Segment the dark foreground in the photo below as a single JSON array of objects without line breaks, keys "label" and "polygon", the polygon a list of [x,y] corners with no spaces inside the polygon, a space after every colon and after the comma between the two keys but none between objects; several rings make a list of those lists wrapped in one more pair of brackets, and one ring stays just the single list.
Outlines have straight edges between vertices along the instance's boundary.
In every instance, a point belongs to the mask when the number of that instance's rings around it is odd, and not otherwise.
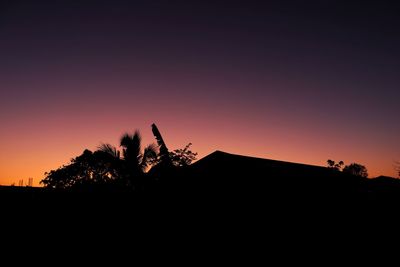
[{"label": "dark foreground", "polygon": [[276,218],[287,217],[306,218],[312,216],[342,214],[346,216],[368,216],[374,211],[380,211],[400,204],[400,180],[387,177],[369,179],[348,175],[338,171],[322,167],[235,155],[217,151],[184,169],[156,178],[149,178],[147,183],[139,190],[119,189],[107,187],[78,189],[74,190],[59,190],[40,188],[18,187],[0,187],[0,199],[3,211],[27,213],[50,215],[91,217],[91,214],[109,216],[118,215],[131,217],[142,214],[146,217],[156,216],[177,217],[197,216],[212,220],[216,218],[222,219],[231,217],[250,218]]},{"label": "dark foreground", "polygon": [[243,157],[217,152],[199,161],[186,170],[150,183],[142,191],[118,190],[109,188],[77,190],[53,190],[41,188],[7,187],[0,187],[1,216],[4,229],[28,230],[36,233],[49,234],[57,241],[72,238],[76,241],[88,238],[104,243],[107,238],[124,238],[131,242],[136,239],[151,241],[163,239],[163,245],[168,247],[176,241],[185,246],[206,242],[208,247],[238,246],[267,243],[276,247],[302,246],[311,239],[314,245],[330,243],[331,240],[354,238],[360,240],[371,237],[376,230],[380,235],[398,223],[397,219],[400,201],[400,188],[398,180],[382,177],[378,179],[365,179],[346,175],[326,168]]},{"label": "dark foreground", "polygon": [[[328,259],[338,259],[356,255],[354,251],[377,244],[372,241],[383,236],[391,236],[397,227],[397,216],[399,199],[397,191],[390,194],[371,190],[365,186],[340,191],[330,190],[315,191],[315,187],[284,186],[274,183],[275,189],[266,189],[262,183],[250,188],[231,186],[224,190],[221,184],[210,188],[191,182],[176,181],[160,185],[144,192],[114,191],[59,191],[35,188],[1,187],[0,192],[3,243],[15,248],[28,247],[56,258],[49,260],[57,263],[67,255],[67,260],[75,257],[98,261],[109,256],[114,264],[120,260],[124,262],[146,255],[146,261],[161,260],[161,261],[210,263],[218,260],[245,264],[280,261],[289,263],[294,256],[298,262],[316,260],[315,254]],[[332,245],[335,249],[326,249]],[[11,234],[8,240],[7,231]]]}]

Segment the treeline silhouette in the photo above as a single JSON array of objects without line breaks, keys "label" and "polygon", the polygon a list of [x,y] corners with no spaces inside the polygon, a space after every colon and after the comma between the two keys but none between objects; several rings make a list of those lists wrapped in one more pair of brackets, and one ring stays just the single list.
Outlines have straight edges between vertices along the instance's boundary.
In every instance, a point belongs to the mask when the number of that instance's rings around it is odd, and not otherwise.
[{"label": "treeline silhouette", "polygon": [[179,170],[188,166],[196,159],[197,153],[190,151],[191,142],[182,149],[177,149],[170,152],[167,147],[160,132],[154,123],[151,128],[157,141],[157,145],[153,144],[147,145],[143,149],[141,133],[137,130],[132,134],[127,133],[122,136],[120,140],[120,150],[109,144],[101,144],[96,151],[85,150],[80,156],[72,159],[70,163],[45,174],[46,176],[41,182],[46,188],[59,189],[92,190],[123,190],[139,192],[147,189],[166,176],[176,176]]},{"label": "treeline silhouette", "polygon": [[153,123],[152,130],[157,144],[143,145],[139,131],[121,136],[119,147],[115,147],[109,144],[101,144],[96,151],[85,150],[82,154],[72,159],[70,163],[48,172],[42,182],[44,188],[35,189],[12,187],[0,188],[0,201],[11,204],[14,200],[25,202],[46,209],[57,203],[57,211],[74,210],[100,210],[112,212],[116,209],[123,209],[124,213],[133,210],[179,211],[179,214],[190,212],[213,214],[217,217],[226,212],[243,214],[262,215],[266,210],[275,214],[290,211],[294,213],[307,210],[320,211],[336,206],[351,207],[359,211],[361,207],[369,207],[381,203],[396,203],[400,201],[400,180],[388,177],[369,179],[365,166],[355,163],[345,166],[343,162],[327,161],[328,167],[315,166],[243,156],[217,151],[195,162],[197,154],[191,150],[191,142],[183,148],[170,151],[157,126]]},{"label": "treeline silhouette", "polygon": [[366,178],[368,178],[368,173],[367,168],[363,165],[356,163],[352,163],[349,165],[347,165],[345,166],[343,161],[340,161],[337,163],[334,161],[330,159],[327,161],[328,168],[338,171],[343,171],[343,172],[351,175],[358,176]]}]

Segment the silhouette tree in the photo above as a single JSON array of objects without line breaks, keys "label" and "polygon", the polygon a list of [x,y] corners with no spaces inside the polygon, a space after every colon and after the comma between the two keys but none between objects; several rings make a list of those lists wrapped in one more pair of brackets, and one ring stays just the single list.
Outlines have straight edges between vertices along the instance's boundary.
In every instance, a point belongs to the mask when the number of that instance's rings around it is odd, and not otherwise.
[{"label": "silhouette tree", "polygon": [[150,177],[158,181],[164,180],[164,178],[169,178],[176,177],[180,176],[179,168],[190,165],[192,161],[196,159],[197,153],[192,152],[190,149],[191,143],[188,144],[185,148],[181,149],[177,149],[171,152],[168,149],[160,132],[155,124],[153,122],[152,127],[152,132],[156,139],[158,144],[159,152],[158,156],[152,159],[152,163],[154,166],[149,172]]},{"label": "silhouette tree", "polygon": [[[196,159],[197,154],[190,150],[191,142],[185,148],[175,150],[170,153],[156,125],[153,123],[152,128],[153,133],[156,138],[160,152],[158,153],[156,145],[150,143],[142,152],[141,135],[137,129],[133,134],[125,133],[120,140],[120,144],[121,150],[109,144],[101,144],[95,152],[86,149],[81,155],[71,160],[70,163],[48,173],[45,173],[46,177],[41,182],[45,187],[56,188],[68,188],[103,185],[127,186],[139,190],[143,189],[146,183],[146,177],[151,178],[164,176],[168,177],[176,174],[176,167],[181,167],[190,165],[192,161]],[[157,167],[152,169],[152,174],[145,173],[149,167]]]},{"label": "silhouette tree", "polygon": [[328,159],[327,162],[328,168],[340,171],[343,167],[344,163],[343,161],[339,161],[337,164],[335,161]]},{"label": "silhouette tree", "polygon": [[146,147],[142,153],[141,146],[141,137],[140,133],[137,129],[133,135],[127,133],[122,136],[120,142],[120,146],[122,147],[122,151],[123,159],[120,159],[120,151],[112,145],[108,144],[103,144],[99,149],[103,152],[109,155],[115,159],[119,164],[118,168],[120,169],[121,177],[126,181],[128,185],[135,186],[141,186],[146,170],[152,163],[157,156],[156,148],[154,144],[151,144]]},{"label": "silhouette tree", "polygon": [[149,164],[151,159],[155,157],[157,154],[155,146],[153,144],[149,145],[145,148],[143,154],[141,151],[141,136],[139,131],[135,131],[134,135],[126,134],[121,138],[120,145],[123,149],[122,150],[123,156],[128,168],[133,175],[142,175]]},{"label": "silhouette tree", "polygon": [[197,153],[193,152],[190,149],[190,145],[191,147],[192,143],[190,143],[187,145],[182,149],[177,149],[169,153],[171,160],[173,165],[179,167],[184,167],[189,165],[193,162],[192,161],[196,160]]},{"label": "silhouette tree", "polygon": [[362,177],[367,178],[368,176],[367,168],[364,166],[360,164],[355,163],[351,163],[353,164],[348,165],[343,168],[343,172],[346,173],[353,175]]},{"label": "silhouette tree", "polygon": [[115,164],[114,159],[109,154],[99,151],[93,152],[89,150],[85,150],[81,155],[75,158],[71,159],[71,161],[68,165],[64,165],[56,170],[53,170],[45,174],[46,176],[40,183],[49,188],[61,188],[65,189],[69,188],[84,187],[96,185],[114,184],[120,177],[120,171],[117,164]]},{"label": "silhouette tree", "polygon": [[69,188],[95,186],[102,185],[129,186],[137,189],[143,187],[144,181],[145,171],[151,163],[157,156],[156,148],[154,144],[148,145],[142,153],[141,146],[141,137],[139,131],[135,131],[134,135],[124,134],[120,140],[120,144],[122,148],[122,158],[120,151],[115,147],[109,144],[104,144],[100,145],[97,151],[93,152],[89,150],[85,150],[82,155],[72,159],[70,163],[48,173],[45,173],[46,177],[41,182],[45,187],[56,188]]}]

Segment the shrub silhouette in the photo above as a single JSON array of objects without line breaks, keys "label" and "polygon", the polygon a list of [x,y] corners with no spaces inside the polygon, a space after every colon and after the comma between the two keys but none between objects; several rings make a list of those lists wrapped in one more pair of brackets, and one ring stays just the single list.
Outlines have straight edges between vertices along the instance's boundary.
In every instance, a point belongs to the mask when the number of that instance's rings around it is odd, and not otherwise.
[{"label": "shrub silhouette", "polygon": [[351,163],[353,164],[348,165],[343,168],[343,172],[346,173],[357,176],[367,178],[368,176],[367,168],[364,166],[360,164],[355,163]]}]

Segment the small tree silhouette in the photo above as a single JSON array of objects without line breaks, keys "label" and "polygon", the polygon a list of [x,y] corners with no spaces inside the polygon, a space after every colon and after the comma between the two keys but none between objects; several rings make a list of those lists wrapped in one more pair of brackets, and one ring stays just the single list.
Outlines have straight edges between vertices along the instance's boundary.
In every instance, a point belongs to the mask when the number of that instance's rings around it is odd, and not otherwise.
[{"label": "small tree silhouette", "polygon": [[344,163],[343,161],[339,161],[337,164],[335,161],[328,159],[327,162],[328,168],[340,171],[342,170]]},{"label": "small tree silhouette", "polygon": [[189,165],[193,162],[192,161],[196,160],[197,153],[193,152],[190,149],[190,145],[191,147],[192,143],[190,143],[187,145],[182,149],[177,149],[169,153],[171,160],[173,165],[179,167],[184,167]]},{"label": "small tree silhouette", "polygon": [[343,168],[343,172],[346,173],[357,176],[367,178],[368,176],[367,168],[364,166],[360,164],[355,163],[351,163],[353,164],[348,165]]}]

